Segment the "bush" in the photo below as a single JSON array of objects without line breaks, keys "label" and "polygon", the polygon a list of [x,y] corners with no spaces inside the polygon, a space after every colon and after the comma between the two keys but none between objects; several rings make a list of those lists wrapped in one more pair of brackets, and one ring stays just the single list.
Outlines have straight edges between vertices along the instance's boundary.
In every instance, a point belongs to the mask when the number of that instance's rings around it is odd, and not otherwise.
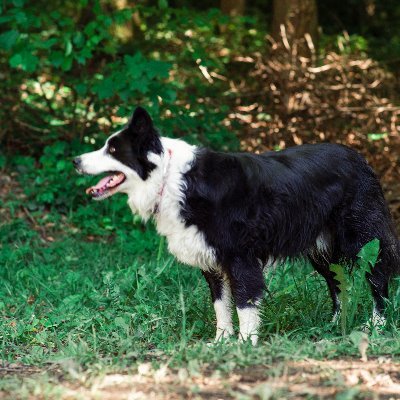
[{"label": "bush", "polygon": [[[85,136],[94,137],[101,131],[108,133],[124,123],[135,105],[143,104],[161,124],[167,135],[186,136],[189,141],[199,141],[214,147],[237,148],[237,142],[223,122],[227,109],[220,100],[221,92],[230,87],[223,75],[232,57],[227,47],[243,47],[244,37],[249,38],[251,20],[243,20],[241,30],[216,10],[192,15],[188,10],[174,10],[165,6],[160,7],[142,6],[120,9],[111,1],[54,2],[15,0],[6,3],[1,10],[0,21],[3,32],[0,36],[0,61],[2,65],[0,99],[3,105],[0,116],[4,123],[0,140],[10,150],[31,153],[38,144],[51,144],[57,140],[69,141],[77,138],[82,142]],[[226,33],[217,38],[215,33],[224,24]],[[215,77],[208,75],[207,68],[213,68]],[[221,49],[226,49],[225,55],[221,57]]]},{"label": "bush", "polygon": [[365,54],[365,43],[360,38],[343,35],[337,38],[336,46],[332,46],[332,40],[326,42],[326,47],[318,53],[309,41],[310,51],[309,57],[298,55],[297,44],[286,41],[270,43],[265,52],[254,54],[250,63],[254,68],[251,74],[253,79],[248,79],[236,114],[243,126],[240,137],[242,146],[250,151],[263,151],[267,149],[281,149],[294,145],[324,141],[345,144],[362,151],[384,182],[395,183],[399,178],[397,171],[398,158],[397,154],[400,149],[399,122],[400,108],[396,102],[395,76]]}]

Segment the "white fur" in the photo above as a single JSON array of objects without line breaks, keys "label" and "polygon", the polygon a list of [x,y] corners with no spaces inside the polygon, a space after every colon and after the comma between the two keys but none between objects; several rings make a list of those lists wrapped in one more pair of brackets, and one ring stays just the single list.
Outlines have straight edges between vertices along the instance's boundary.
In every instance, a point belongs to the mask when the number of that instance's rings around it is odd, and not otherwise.
[{"label": "white fur", "polygon": [[243,341],[250,339],[253,345],[256,345],[258,340],[258,329],[260,324],[261,318],[260,320],[258,305],[254,305],[256,306],[241,308],[237,308],[237,314],[238,312],[240,330],[239,339]]},{"label": "white fur", "polygon": [[216,300],[214,303],[214,309],[216,314],[217,324],[217,328],[215,341],[217,341],[230,337],[234,333],[233,329],[232,320],[232,296],[230,288],[229,283],[225,280],[223,284],[222,291],[221,299]]},{"label": "white fur", "polygon": [[325,255],[330,253],[331,247],[331,238],[329,233],[327,232],[321,232],[317,238],[316,241],[316,246],[318,250],[320,253]]},{"label": "white fur", "polygon": [[[165,164],[165,159],[169,158],[168,176],[164,177],[165,183],[162,197],[160,199],[158,207],[158,213],[154,216],[158,233],[167,237],[169,251],[177,257],[179,261],[192,266],[199,266],[203,269],[215,268],[216,264],[215,251],[206,242],[203,234],[194,226],[185,226],[185,222],[180,214],[181,204],[184,199],[184,187],[183,174],[189,170],[194,159],[195,147],[176,139],[162,138],[162,144],[164,149],[163,160]],[[172,151],[171,156],[168,155],[168,148]],[[131,205],[131,195],[128,203]]]},{"label": "white fur", "polygon": [[325,262],[329,262],[332,245],[331,242],[331,234],[327,231],[321,231],[316,240],[315,244],[309,251],[309,253],[313,259],[318,261]]},{"label": "white fur", "polygon": [[373,326],[379,329],[380,328],[382,328],[386,326],[386,319],[378,310],[375,304],[374,307],[371,322]]},{"label": "white fur", "polygon": [[339,310],[335,311],[332,317],[331,322],[335,324],[338,323],[341,313],[341,312],[340,308]]}]

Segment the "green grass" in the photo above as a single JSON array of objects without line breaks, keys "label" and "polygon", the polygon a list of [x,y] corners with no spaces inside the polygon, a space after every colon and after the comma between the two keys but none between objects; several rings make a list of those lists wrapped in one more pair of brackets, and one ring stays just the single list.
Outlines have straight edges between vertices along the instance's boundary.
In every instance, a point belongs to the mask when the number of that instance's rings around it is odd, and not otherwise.
[{"label": "green grass", "polygon": [[[3,365],[19,363],[41,367],[56,365],[72,380],[71,370],[84,371],[90,376],[106,371],[124,371],[146,361],[159,365],[167,363],[171,368],[185,367],[199,370],[210,368],[226,372],[256,365],[271,365],[276,361],[299,360],[306,358],[329,359],[346,356],[359,357],[359,351],[350,338],[351,331],[360,329],[370,315],[372,308],[371,297],[367,286],[361,285],[353,296],[358,303],[348,323],[348,331],[344,336],[340,324],[331,323],[331,304],[324,280],[305,262],[287,263],[268,271],[265,278],[268,288],[262,307],[263,322],[258,346],[254,348],[247,343],[241,345],[235,341],[209,346],[215,334],[214,313],[207,286],[199,270],[181,265],[168,254],[165,244],[156,234],[151,224],[144,229],[132,226],[133,233],[115,234],[88,240],[86,233],[68,225],[58,227],[54,242],[44,241],[25,219],[15,218],[0,225],[1,244],[0,251],[0,352]],[[395,282],[392,289],[392,301],[388,305],[388,323],[382,332],[373,331],[370,336],[369,356],[388,355],[395,359],[400,359],[399,304],[399,291]],[[20,384],[14,376],[0,381],[0,390],[7,390]],[[119,216],[115,215],[111,223],[117,226]],[[32,216],[40,222],[40,211]]]},{"label": "green grass", "polygon": [[[101,365],[123,365],[157,356],[170,357],[177,363],[193,358],[209,362],[220,355],[225,361],[228,353],[244,352],[241,362],[246,363],[245,347],[217,346],[218,350],[207,351],[206,343],[214,337],[214,314],[207,287],[198,269],[180,265],[169,255],[151,227],[143,235],[143,240],[151,241],[151,247],[148,242],[142,247],[155,249],[138,253],[138,242],[131,246],[129,236],[103,241],[88,241],[81,235],[61,234],[55,242],[43,243],[23,220],[1,226],[2,236],[8,240],[1,247],[0,292],[0,307],[2,319],[0,334],[2,359],[8,362],[18,361],[37,365],[71,358],[83,367],[95,363]],[[331,323],[331,305],[323,279],[311,270],[309,265],[301,261],[271,269],[265,276],[269,288],[262,307],[263,321],[260,346],[250,350],[253,358],[279,355],[325,357],[357,353],[356,349],[350,346],[348,336],[342,336],[339,327]],[[396,303],[389,305],[389,323],[384,332],[372,338],[371,352],[395,355],[400,354],[400,343],[397,328],[398,313]],[[357,308],[357,317],[352,323],[351,329],[358,329],[369,316],[372,306],[369,293],[367,289]]]}]

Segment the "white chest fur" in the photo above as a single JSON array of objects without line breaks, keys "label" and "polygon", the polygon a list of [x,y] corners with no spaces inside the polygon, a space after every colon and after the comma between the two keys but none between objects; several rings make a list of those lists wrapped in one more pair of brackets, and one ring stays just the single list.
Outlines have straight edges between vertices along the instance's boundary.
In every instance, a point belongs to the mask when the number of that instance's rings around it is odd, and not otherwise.
[{"label": "white chest fur", "polygon": [[162,198],[159,207],[159,211],[155,218],[157,229],[160,234],[166,236],[168,243],[168,249],[180,262],[193,266],[198,266],[203,269],[208,269],[214,267],[215,263],[215,251],[206,242],[203,233],[198,230],[196,226],[186,226],[185,222],[180,214],[181,208],[181,204],[184,199],[185,184],[183,180],[183,174],[189,170],[193,161],[195,148],[181,141],[169,141],[166,139],[162,143],[172,149],[171,163],[166,180]]},{"label": "white chest fur", "polygon": [[166,236],[169,250],[180,262],[193,266],[197,266],[204,270],[205,270],[215,267],[215,252],[205,241],[203,234],[194,226],[186,227],[183,221],[173,221],[167,217],[159,217],[157,223],[157,229],[160,234]]},{"label": "white chest fur", "polygon": [[[181,262],[193,266],[197,266],[203,269],[209,269],[215,267],[215,251],[206,243],[203,233],[195,226],[186,226],[180,212],[182,203],[184,199],[184,188],[183,174],[190,169],[195,155],[195,147],[176,139],[161,138],[164,149],[164,155],[161,159],[153,158],[152,160],[158,167],[154,174],[149,178],[148,182],[144,182],[141,188],[137,187],[129,196],[129,204],[133,212],[138,212],[146,219],[150,216],[150,212],[158,201],[158,211],[154,217],[158,233],[166,237],[169,251]],[[161,185],[163,188],[161,197],[159,194]],[[170,149],[170,158],[168,155]]]}]

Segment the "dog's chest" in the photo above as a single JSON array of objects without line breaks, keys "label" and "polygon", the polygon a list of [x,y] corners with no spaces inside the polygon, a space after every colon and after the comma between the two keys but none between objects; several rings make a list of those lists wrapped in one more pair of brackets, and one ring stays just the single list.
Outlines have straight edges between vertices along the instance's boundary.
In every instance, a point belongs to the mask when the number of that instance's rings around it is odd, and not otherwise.
[{"label": "dog's chest", "polygon": [[180,262],[206,270],[215,267],[216,262],[214,249],[207,244],[202,232],[194,225],[186,226],[178,210],[160,210],[160,214],[156,217],[156,224],[158,232],[162,235],[166,236],[169,250]]}]

